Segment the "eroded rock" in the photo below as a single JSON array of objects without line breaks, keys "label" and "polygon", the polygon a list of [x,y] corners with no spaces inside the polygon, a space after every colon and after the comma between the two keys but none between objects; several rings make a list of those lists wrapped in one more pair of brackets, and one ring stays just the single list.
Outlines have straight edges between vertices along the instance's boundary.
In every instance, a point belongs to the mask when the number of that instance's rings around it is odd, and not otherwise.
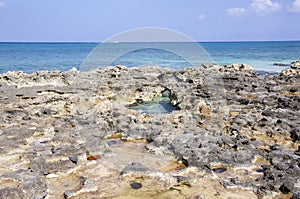
[{"label": "eroded rock", "polygon": [[[135,68],[129,69],[123,66],[109,67],[87,72],[69,71],[41,71],[31,74],[19,72],[10,72],[0,75],[0,160],[0,174],[1,178],[0,195],[4,198],[10,195],[16,198],[29,198],[58,197],[72,198],[115,197],[129,195],[134,191],[148,190],[144,194],[152,195],[151,190],[159,197],[183,197],[183,193],[187,196],[194,197],[195,190],[202,190],[204,196],[212,197],[218,189],[221,198],[235,197],[232,188],[252,198],[264,196],[269,197],[282,194],[289,194],[296,198],[299,192],[300,158],[299,154],[300,98],[299,69],[286,69],[279,75],[260,76],[250,66],[243,64],[220,66],[216,64],[206,64],[199,68],[188,68],[181,70],[164,69],[157,67]],[[176,111],[150,114],[131,109],[132,105],[139,103],[146,104],[167,94],[169,103],[177,107]],[[166,160],[157,161],[160,157],[173,159],[169,166],[161,166]],[[152,159],[154,155],[157,162],[140,162],[134,158]],[[117,165],[117,158],[124,160],[124,165]],[[202,188],[207,182],[210,193]],[[141,189],[133,190],[131,183],[139,183],[133,187]],[[141,144],[127,146],[129,142]],[[130,159],[122,158],[127,155]]]}]

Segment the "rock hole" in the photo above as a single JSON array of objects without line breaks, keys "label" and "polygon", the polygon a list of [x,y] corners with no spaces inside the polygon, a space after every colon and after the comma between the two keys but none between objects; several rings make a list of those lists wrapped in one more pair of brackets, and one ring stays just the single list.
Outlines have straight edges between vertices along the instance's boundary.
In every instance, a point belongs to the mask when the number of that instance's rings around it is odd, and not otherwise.
[{"label": "rock hole", "polygon": [[168,90],[166,90],[161,93],[161,96],[157,96],[152,99],[152,101],[144,102],[140,100],[137,100],[137,102],[129,106],[132,109],[136,110],[142,114],[153,114],[151,115],[160,114],[166,114],[180,109],[176,106],[171,104],[170,95],[170,91]]},{"label": "rock hole", "polygon": [[188,168],[189,164],[188,160],[187,160],[183,158],[182,157],[181,161],[183,165],[185,165],[186,168],[187,166]]},{"label": "rock hole", "polygon": [[191,79],[189,79],[188,82],[189,84],[193,84],[195,82]]},{"label": "rock hole", "polygon": [[130,184],[131,188],[136,189],[140,189],[142,186],[142,184],[140,183],[135,182]]}]

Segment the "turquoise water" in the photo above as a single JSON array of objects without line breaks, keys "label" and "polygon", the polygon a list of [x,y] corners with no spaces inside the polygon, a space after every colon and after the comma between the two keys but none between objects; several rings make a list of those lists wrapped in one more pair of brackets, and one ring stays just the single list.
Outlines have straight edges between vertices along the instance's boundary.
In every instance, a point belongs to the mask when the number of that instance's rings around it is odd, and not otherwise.
[{"label": "turquoise water", "polygon": [[18,71],[20,70],[25,72],[30,73],[40,70],[53,70],[57,69],[62,70],[67,70],[73,67],[79,68],[80,64],[88,54],[97,44],[93,43],[0,43],[0,73],[3,73],[7,71]]},{"label": "turquoise water", "polygon": [[159,96],[153,98],[152,101],[139,103],[136,103],[130,106],[130,108],[136,110],[140,113],[145,114],[164,114],[169,113],[173,111],[179,110],[179,108],[178,107],[171,104],[171,101],[169,97],[170,93],[169,91],[164,91],[161,97],[157,97]]},{"label": "turquoise water", "polygon": [[[67,70],[73,67],[80,69],[81,64],[89,54],[98,44],[96,43],[0,43],[0,73],[11,71],[22,71],[29,73],[40,70]],[[280,42],[201,42],[199,43],[207,52],[210,56],[212,61],[219,64],[240,63],[246,63],[254,66],[256,70],[275,71],[280,72],[284,67],[273,66],[273,62],[290,63],[300,57],[300,41],[282,41]],[[173,53],[158,49],[152,49],[148,48],[134,51],[126,54],[113,61],[111,64],[121,64],[130,67],[152,65],[159,65],[163,67],[168,67],[178,69],[185,67],[191,66],[191,64],[183,58]],[[194,49],[189,49],[188,46],[181,43],[173,43],[171,48],[182,48],[184,45],[184,50],[197,59],[197,54]],[[115,49],[122,48],[122,45],[111,43]],[[130,43],[126,46],[134,45],[140,47],[140,43]],[[101,55],[105,57],[110,55]],[[198,61],[202,62],[200,57]]]}]

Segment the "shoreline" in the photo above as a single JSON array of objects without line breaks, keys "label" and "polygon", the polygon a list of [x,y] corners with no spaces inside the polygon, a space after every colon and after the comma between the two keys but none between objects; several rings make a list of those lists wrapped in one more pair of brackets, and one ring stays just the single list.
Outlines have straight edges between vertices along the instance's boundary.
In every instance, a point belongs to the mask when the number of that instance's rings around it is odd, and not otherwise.
[{"label": "shoreline", "polygon": [[[145,198],[184,197],[193,197],[201,190],[201,196],[221,198],[228,197],[262,198],[267,197],[300,197],[299,179],[300,171],[300,114],[300,69],[284,69],[280,75],[260,76],[249,65],[241,64],[223,66],[207,64],[197,68],[188,68],[177,70],[156,67],[130,68],[123,66],[108,67],[86,72],[80,72],[74,68],[68,71],[40,71],[30,74],[19,72],[8,72],[0,75],[1,139],[6,140],[0,144],[0,178],[3,183],[0,188],[0,196],[25,197],[24,191],[31,197],[41,197],[71,198],[143,196]],[[130,105],[147,102],[164,95],[168,96],[170,104],[178,108],[174,111],[165,114],[143,114],[136,110],[131,109]]]},{"label": "shoreline", "polygon": [[[64,70],[55,69],[53,70],[40,70],[29,73],[26,72],[21,70],[11,70],[1,73],[0,74],[0,75],[4,75],[6,73],[15,73],[20,72],[29,75],[35,73],[37,73],[43,71],[50,71],[48,72],[54,71],[67,72],[70,70],[77,70],[80,72],[81,72],[79,68],[75,67],[72,67],[72,68]],[[264,74],[269,75],[280,75],[280,74],[282,71],[290,68],[290,64],[289,66],[281,66],[282,70],[280,72],[278,71],[263,70],[257,69],[259,70],[253,69],[253,71],[260,75],[265,76]],[[158,65],[150,65],[148,66],[144,66],[130,67],[127,68],[131,69],[140,68],[155,67],[159,67],[164,69],[175,70],[182,70],[190,68],[201,68],[201,66],[196,66],[186,67],[182,69],[175,69],[168,67],[161,67]],[[226,64],[210,63],[206,63],[208,64],[212,64],[222,66],[231,65],[233,64]],[[98,69],[103,69],[109,67],[114,67],[112,66],[107,66],[105,67],[99,67]],[[241,64],[239,63],[234,63],[237,64]],[[93,69],[96,70],[98,70],[97,69]],[[247,65],[249,64],[244,64]],[[120,66],[122,66],[121,64]]]}]

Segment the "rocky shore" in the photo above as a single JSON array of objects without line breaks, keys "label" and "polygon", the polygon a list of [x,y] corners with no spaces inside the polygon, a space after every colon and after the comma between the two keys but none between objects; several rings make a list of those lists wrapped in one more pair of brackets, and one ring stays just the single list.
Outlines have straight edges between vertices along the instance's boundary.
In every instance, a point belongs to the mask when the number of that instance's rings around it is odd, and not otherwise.
[{"label": "rocky shore", "polygon": [[[206,64],[201,67],[174,70],[156,67],[130,68],[123,66],[108,67],[86,72],[80,72],[75,69],[66,72],[56,71],[41,71],[30,74],[19,72],[9,72],[0,75],[0,198],[169,198],[300,198],[300,69],[295,67],[281,71],[281,75],[260,76],[249,66],[242,64],[220,66],[212,64]],[[162,104],[160,100],[153,102],[163,106],[167,103],[175,108],[167,112],[148,114],[134,107],[161,97],[169,99]]]}]

